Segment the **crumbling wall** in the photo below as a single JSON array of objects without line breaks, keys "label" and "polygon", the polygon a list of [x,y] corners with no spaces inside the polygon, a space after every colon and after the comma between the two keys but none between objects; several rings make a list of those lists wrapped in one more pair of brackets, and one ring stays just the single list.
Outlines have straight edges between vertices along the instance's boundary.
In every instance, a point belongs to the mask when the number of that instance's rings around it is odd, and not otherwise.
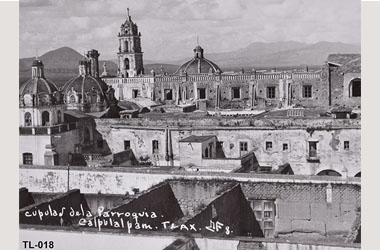
[{"label": "crumbling wall", "polygon": [[329,186],[329,184],[312,184],[250,183],[252,184],[244,183],[240,185],[248,200],[258,200],[262,199],[275,201],[277,209],[275,231],[278,236],[287,236],[300,234],[307,238],[307,235],[326,236],[338,236],[342,237],[348,234],[352,224],[356,217],[356,210],[360,205],[360,196],[361,194],[360,187],[356,186],[339,184]]},{"label": "crumbling wall", "polygon": [[[281,165],[289,163],[295,174],[315,175],[324,170],[335,170],[342,175],[355,176],[360,170],[361,137],[360,128],[350,125],[356,122],[348,119],[347,122],[331,120],[322,120],[310,122],[309,120],[299,121],[288,120],[284,121],[269,120],[260,125],[268,125],[272,123],[272,127],[256,127],[234,128],[221,126],[208,128],[204,127],[175,127],[170,129],[171,139],[171,149],[173,153],[173,160],[181,164],[180,157],[179,141],[191,135],[212,135],[217,137],[218,142],[223,142],[223,151],[226,158],[240,158],[239,142],[248,142],[248,151],[253,151],[260,166],[270,166],[274,169]],[[159,121],[152,121],[149,127],[145,129],[134,127],[123,127],[105,130],[101,130],[114,153],[122,151],[124,140],[130,140],[132,149],[137,159],[148,156],[153,161],[157,160],[166,161],[166,145],[165,126],[155,123]],[[313,162],[308,160],[309,139],[318,140],[317,150],[319,161]],[[157,140],[159,144],[159,153],[153,156],[152,151],[152,140]],[[349,150],[344,149],[344,141],[349,141],[350,146]],[[266,142],[272,142],[272,148],[266,149]],[[333,127],[334,123],[341,124],[337,129]],[[295,126],[298,121],[304,128]],[[281,129],[275,129],[274,124],[281,126]],[[288,149],[284,151],[283,144],[287,144]],[[201,124],[194,122],[193,126]],[[98,126],[105,127],[106,123]],[[240,122],[237,118],[234,123]]]}]

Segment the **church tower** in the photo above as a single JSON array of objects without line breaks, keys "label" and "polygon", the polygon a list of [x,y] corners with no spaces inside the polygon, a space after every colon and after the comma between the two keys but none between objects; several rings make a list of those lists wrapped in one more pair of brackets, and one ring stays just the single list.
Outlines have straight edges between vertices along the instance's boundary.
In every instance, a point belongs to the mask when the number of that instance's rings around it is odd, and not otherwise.
[{"label": "church tower", "polygon": [[134,77],[144,73],[143,64],[143,53],[141,50],[141,35],[136,24],[132,22],[131,16],[129,14],[129,7],[127,10],[127,20],[121,25],[119,34],[118,35],[119,43],[118,62],[119,66],[118,73],[118,77]]}]

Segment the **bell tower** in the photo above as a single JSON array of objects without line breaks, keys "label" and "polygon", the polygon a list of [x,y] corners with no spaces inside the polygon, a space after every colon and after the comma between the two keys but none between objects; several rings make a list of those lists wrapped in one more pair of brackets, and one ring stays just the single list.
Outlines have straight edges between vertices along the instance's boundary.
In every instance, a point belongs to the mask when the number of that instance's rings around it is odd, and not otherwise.
[{"label": "bell tower", "polygon": [[125,22],[121,25],[119,35],[118,33],[119,46],[119,50],[117,54],[118,58],[119,70],[118,77],[134,77],[144,73],[143,64],[143,53],[141,49],[141,34],[138,30],[137,25],[133,22],[129,13],[129,8],[127,8],[127,18]]}]

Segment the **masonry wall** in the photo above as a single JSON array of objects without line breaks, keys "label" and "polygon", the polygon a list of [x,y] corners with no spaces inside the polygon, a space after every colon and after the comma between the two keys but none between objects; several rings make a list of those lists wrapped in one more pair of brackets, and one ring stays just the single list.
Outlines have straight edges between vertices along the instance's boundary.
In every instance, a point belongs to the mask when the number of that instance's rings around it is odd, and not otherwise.
[{"label": "masonry wall", "polygon": [[45,146],[51,143],[50,137],[52,136],[48,135],[41,135],[37,136],[27,135],[20,135],[19,138],[19,163],[23,165],[23,153],[32,153],[33,159],[33,164],[36,165],[45,165],[44,160]]},{"label": "masonry wall", "polygon": [[[180,154],[179,141],[191,135],[212,135],[216,136],[218,141],[223,143],[223,152],[227,158],[240,158],[240,142],[248,142],[248,152],[253,151],[257,159],[260,166],[269,166],[276,170],[282,164],[289,163],[295,174],[315,175],[324,170],[332,170],[336,171],[342,175],[354,176],[361,171],[360,167],[361,137],[360,128],[352,127],[333,128],[317,129],[295,128],[289,127],[288,129],[254,128],[226,128],[221,127],[203,128],[196,127],[190,128],[174,128],[170,129],[171,137],[172,141],[173,159],[183,166],[191,159],[193,165],[202,165],[197,158],[198,154],[191,156],[189,150],[189,155],[186,155]],[[138,160],[141,156],[148,157],[154,161],[152,153],[152,140],[158,140],[159,144],[159,153],[156,157],[161,160],[165,160],[165,155],[166,139],[164,127],[148,127],[144,128],[132,126],[130,127],[108,128],[104,125],[98,125],[99,131],[103,136],[113,153],[122,152],[124,140],[130,140],[131,148]],[[308,140],[317,140],[317,153],[320,161],[308,161],[309,147]],[[349,149],[344,149],[344,141],[349,141]],[[267,150],[266,146],[267,141],[272,143],[272,148]],[[283,144],[288,144],[288,150],[283,150]],[[182,155],[185,161],[181,162]]]},{"label": "masonry wall", "polygon": [[[331,197],[328,184],[306,184],[284,183],[277,182],[275,183],[247,183],[240,184],[245,197],[248,201],[259,200],[271,200],[275,202],[276,209],[275,224],[275,234],[279,237],[298,236],[314,238],[323,237],[342,237],[347,236],[357,216],[357,210],[360,206],[361,196],[361,191],[359,186],[340,184],[331,184]],[[189,181],[170,181],[170,184],[181,206],[187,208],[199,204],[203,204],[222,193],[230,188],[233,182],[213,180],[214,181],[200,181],[196,183],[189,183]],[[228,210],[228,204],[223,205]],[[237,204],[230,200],[230,204]]]},{"label": "masonry wall", "polygon": [[361,97],[349,97],[349,86],[352,79],[361,78],[361,72],[345,72],[345,68],[340,67],[329,66],[330,77],[331,91],[332,106],[343,106],[354,107],[361,106]]},{"label": "masonry wall", "polygon": [[23,153],[32,153],[33,157],[33,165],[45,165],[44,156],[46,149],[46,145],[51,145],[52,143],[55,147],[55,152],[58,152],[59,162],[60,165],[65,165],[69,163],[69,153],[75,152],[75,147],[79,142],[79,130],[73,130],[65,132],[54,135],[19,135],[19,161],[21,165],[23,162]]},{"label": "masonry wall", "polygon": [[360,187],[348,185],[331,185],[331,200],[329,203],[328,184],[317,185],[309,184],[282,184],[278,183],[269,185],[262,183],[256,183],[254,184],[242,184],[242,189],[248,200],[258,200],[262,199],[275,200],[277,209],[276,220],[276,234],[280,236],[284,236],[302,234],[316,234],[320,236],[348,235],[351,228],[356,217],[356,209],[360,207],[360,196],[361,194]]},{"label": "masonry wall", "polygon": [[200,232],[203,235],[216,235],[225,237],[242,236],[263,237],[263,233],[246,199],[245,198],[239,185],[235,185],[233,188],[226,191],[210,203],[195,216],[186,222],[186,224],[194,224],[203,228],[205,228],[210,225],[210,221],[217,223],[217,222],[222,223],[221,230],[215,232],[205,231]]},{"label": "masonry wall", "polygon": [[[134,188],[144,190],[166,179],[182,178],[178,180],[169,182],[174,195],[185,215],[194,215],[201,204],[206,205],[229,188],[231,183],[241,182],[242,190],[247,200],[274,200],[277,207],[276,223],[275,227],[279,235],[286,236],[290,234],[315,234],[320,236],[331,235],[347,235],[356,217],[356,208],[360,206],[360,184],[351,184],[345,181],[336,181],[340,178],[323,178],[319,177],[314,180],[310,178],[299,179],[280,177],[283,179],[265,179],[265,176],[257,177],[237,175],[241,177],[228,177],[228,175],[206,175],[202,176],[192,175],[187,176],[168,174],[148,174],[128,172],[94,171],[72,171],[70,188],[80,188],[82,193],[124,194]],[[59,170],[20,168],[20,186],[28,188],[32,192],[62,192],[67,186],[67,172]],[[162,199],[160,195],[166,195],[164,191],[162,194],[151,192],[157,202]],[[327,190],[329,182],[331,186],[331,192]]]},{"label": "masonry wall", "polygon": [[[266,75],[256,77],[252,75],[227,75],[219,77],[214,75],[208,75],[196,77],[174,77],[164,80],[164,78],[159,78],[154,87],[154,95],[156,101],[164,101],[170,104],[174,104],[178,94],[178,87],[182,100],[184,91],[186,94],[186,100],[200,99],[197,95],[198,89],[205,89],[207,107],[213,108],[216,104],[217,94],[217,85],[220,85],[220,108],[225,109],[240,109],[252,107],[252,98],[255,98],[256,106],[260,108],[272,108],[287,105],[288,94],[288,90],[286,90],[287,82],[292,86],[292,97],[291,104],[298,104],[307,107],[320,107],[326,105],[328,96],[327,82],[323,81],[319,78],[303,78],[287,80],[278,74]],[[303,93],[303,85],[308,85],[312,86],[312,98],[304,98]],[[232,99],[232,88],[240,88],[240,98]],[[172,100],[166,100],[164,94],[165,89],[171,89],[173,94]],[[275,87],[275,98],[268,98],[268,87]],[[252,97],[252,91],[249,84],[254,85],[256,90],[256,97]]]}]

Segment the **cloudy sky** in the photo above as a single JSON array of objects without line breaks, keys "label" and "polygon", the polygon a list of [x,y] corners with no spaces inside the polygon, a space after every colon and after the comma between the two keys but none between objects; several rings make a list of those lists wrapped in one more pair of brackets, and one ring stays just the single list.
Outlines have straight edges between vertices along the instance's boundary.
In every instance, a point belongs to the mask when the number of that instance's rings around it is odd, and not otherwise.
[{"label": "cloudy sky", "polygon": [[208,52],[220,52],[231,51],[245,47],[253,42],[297,41],[311,43],[322,41],[327,41],[360,44],[360,0],[201,0],[20,0],[20,57],[28,57],[35,56],[37,48],[40,55],[50,50],[64,46],[68,46],[81,53],[90,49],[94,48],[100,51],[102,59],[115,59],[118,46],[117,34],[121,24],[126,19],[126,8],[129,7],[132,20],[136,22],[142,35],[142,46],[145,59],[170,61],[192,56],[192,50],[196,44],[196,39],[199,35],[200,45]]}]

